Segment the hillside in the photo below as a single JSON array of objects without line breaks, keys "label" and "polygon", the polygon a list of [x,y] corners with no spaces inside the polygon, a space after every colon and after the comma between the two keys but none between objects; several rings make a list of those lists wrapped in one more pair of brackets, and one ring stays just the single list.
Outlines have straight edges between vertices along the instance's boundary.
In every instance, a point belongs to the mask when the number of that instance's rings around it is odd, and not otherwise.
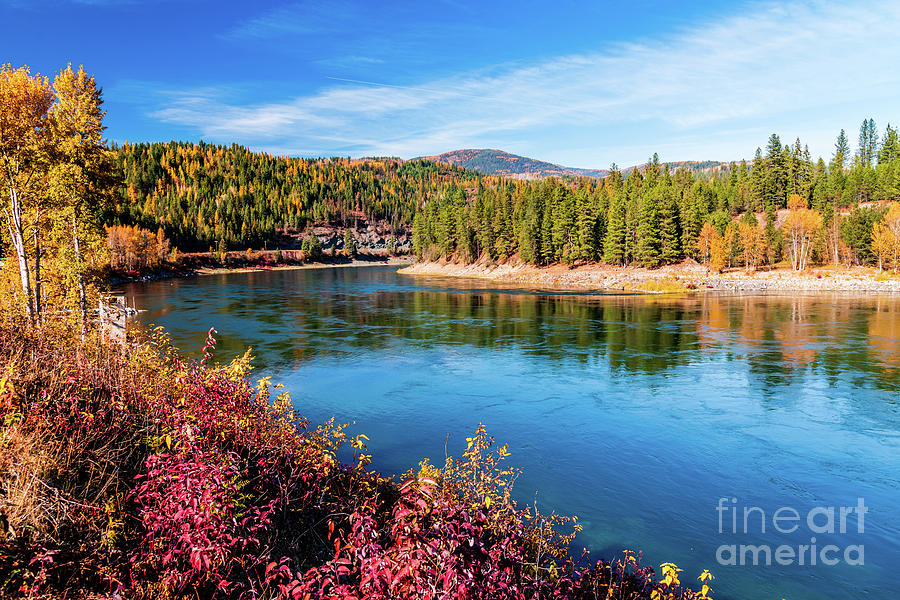
[{"label": "hillside", "polygon": [[[459,166],[486,174],[529,180],[540,179],[553,176],[558,177],[585,177],[602,178],[609,174],[608,169],[591,169],[568,167],[529,158],[494,149],[461,149],[421,158],[423,160]],[[730,162],[712,161],[677,161],[666,163],[672,171],[682,168],[695,173],[716,173],[729,166]],[[644,169],[646,163],[621,169],[624,174],[636,169]]]},{"label": "hillside", "polygon": [[273,244],[292,248],[292,240],[298,243],[308,226],[328,226],[341,237],[346,226],[383,239],[407,236],[417,200],[452,185],[463,184],[478,175],[445,164],[389,159],[311,159],[280,157],[252,151],[244,147],[170,142],[127,144],[115,148],[115,159],[121,171],[122,191],[104,221],[111,225],[137,225],[154,232],[159,228],[182,250],[205,250],[220,243],[235,249]]},{"label": "hillside", "polygon": [[599,178],[608,175],[608,170],[602,169],[584,169],[567,167],[509,153],[501,150],[491,149],[461,149],[437,155],[422,157],[422,159],[434,162],[461,166],[484,174],[501,176],[519,179],[540,179],[551,176],[562,177],[576,177],[583,176]]}]

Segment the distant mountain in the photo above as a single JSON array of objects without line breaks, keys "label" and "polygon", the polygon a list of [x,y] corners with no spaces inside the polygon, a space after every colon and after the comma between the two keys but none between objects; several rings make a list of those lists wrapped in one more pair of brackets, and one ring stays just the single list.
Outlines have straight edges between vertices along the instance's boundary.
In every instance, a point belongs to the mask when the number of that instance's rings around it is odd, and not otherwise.
[{"label": "distant mountain", "polygon": [[[485,174],[520,179],[540,179],[548,177],[578,177],[582,176],[600,178],[607,176],[610,172],[606,169],[586,169],[563,166],[513,154],[498,149],[460,149],[436,155],[420,157],[422,159],[445,164],[458,165]],[[731,162],[711,161],[677,161],[666,163],[672,171],[682,168],[698,174],[713,173],[729,168]],[[621,171],[626,174],[634,169],[644,169],[645,164],[625,168]]]},{"label": "distant mountain", "polygon": [[491,149],[461,149],[437,155],[421,157],[422,159],[440,163],[457,165],[486,174],[519,179],[539,179],[552,176],[559,177],[577,177],[582,176],[602,178],[606,176],[609,172],[603,169],[584,169],[567,167],[512,154],[501,150]]}]

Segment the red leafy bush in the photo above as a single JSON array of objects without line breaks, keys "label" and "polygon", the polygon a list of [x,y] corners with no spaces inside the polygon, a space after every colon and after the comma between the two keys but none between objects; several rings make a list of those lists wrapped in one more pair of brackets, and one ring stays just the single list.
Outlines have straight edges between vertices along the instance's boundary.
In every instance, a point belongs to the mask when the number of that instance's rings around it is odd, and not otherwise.
[{"label": "red leafy bush", "polygon": [[143,542],[135,554],[137,560],[156,572],[168,590],[178,592],[189,586],[195,589],[230,593],[248,589],[246,575],[259,567],[261,545],[260,534],[269,526],[277,501],[273,500],[261,507],[242,505],[240,471],[233,456],[223,452],[204,452],[191,444],[176,452],[151,455],[146,461],[147,473],[138,477],[140,482],[133,492],[142,523],[147,532]]}]

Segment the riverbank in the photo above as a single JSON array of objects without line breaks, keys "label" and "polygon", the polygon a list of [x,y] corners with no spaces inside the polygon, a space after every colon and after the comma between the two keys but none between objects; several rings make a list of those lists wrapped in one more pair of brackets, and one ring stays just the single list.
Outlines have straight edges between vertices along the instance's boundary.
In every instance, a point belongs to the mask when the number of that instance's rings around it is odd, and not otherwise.
[{"label": "riverbank", "polygon": [[393,256],[381,253],[361,254],[352,259],[340,255],[334,256],[324,255],[317,260],[313,260],[300,256],[298,251],[257,251],[250,256],[236,252],[228,253],[223,261],[213,253],[193,253],[180,255],[176,263],[168,262],[157,267],[133,271],[111,270],[107,278],[111,284],[116,285],[133,282],[190,277],[197,275],[212,275],[217,274],[280,270],[315,269],[338,267],[354,267],[378,265],[395,266],[409,265],[413,258],[407,255]]},{"label": "riverbank", "polygon": [[354,267],[379,266],[408,266],[412,264],[412,259],[408,257],[389,257],[387,258],[380,258],[349,260],[345,262],[318,262],[299,264],[278,264],[270,266],[224,267],[202,267],[191,273],[197,275],[209,275],[265,271],[273,271]]},{"label": "riverbank", "polygon": [[656,269],[589,264],[571,268],[565,265],[541,267],[515,262],[491,265],[481,262],[466,264],[446,262],[420,262],[399,270],[404,274],[487,279],[498,283],[547,289],[574,290],[616,290],[655,293],[701,291],[806,292],[828,291],[833,292],[900,293],[900,277],[868,267],[819,267],[800,273],[782,267],[747,274],[742,268],[727,269],[722,273],[712,273],[704,266],[690,260]]}]

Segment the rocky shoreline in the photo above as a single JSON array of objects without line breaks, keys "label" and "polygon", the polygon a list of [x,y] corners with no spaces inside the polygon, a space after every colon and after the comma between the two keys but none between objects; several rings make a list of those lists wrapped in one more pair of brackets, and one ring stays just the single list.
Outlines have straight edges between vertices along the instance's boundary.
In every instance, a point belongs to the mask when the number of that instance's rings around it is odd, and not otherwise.
[{"label": "rocky shoreline", "polygon": [[493,265],[484,263],[464,264],[448,262],[418,262],[400,270],[403,274],[487,279],[498,283],[547,289],[574,290],[614,290],[652,293],[706,291],[753,292],[840,292],[865,293],[900,293],[900,276],[889,277],[887,272],[879,275],[875,269],[864,267],[826,267],[814,268],[802,273],[796,273],[787,268],[779,268],[747,274],[741,269],[731,269],[719,274],[711,272],[704,266],[690,260],[679,264],[653,269],[589,264],[571,268],[564,265],[541,267],[514,262]]}]

